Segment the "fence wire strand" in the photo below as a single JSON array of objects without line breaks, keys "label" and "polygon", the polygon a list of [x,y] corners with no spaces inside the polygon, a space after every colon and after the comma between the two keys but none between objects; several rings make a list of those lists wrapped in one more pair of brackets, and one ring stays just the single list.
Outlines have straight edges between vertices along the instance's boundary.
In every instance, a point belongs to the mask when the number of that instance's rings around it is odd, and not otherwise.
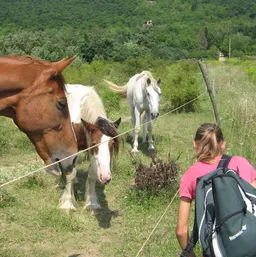
[{"label": "fence wire strand", "polygon": [[[44,167],[38,169],[33,171],[14,179],[0,185],[0,189],[1,188],[8,185],[13,183],[19,180],[44,170],[49,167],[53,166],[59,163],[72,157],[77,156],[84,152],[88,151],[93,148],[98,146],[108,141],[108,140],[103,142],[87,148],[69,156],[55,162],[48,165],[44,165]],[[150,122],[154,122],[160,118],[164,117],[169,114],[174,112],[195,101],[206,94],[206,91],[198,96],[184,104],[170,111],[158,116],[158,117],[153,120],[140,124],[140,127],[149,123]],[[132,129],[126,131],[117,135],[118,136],[112,137],[113,139],[124,135],[129,133],[135,129],[136,128],[132,128]]]},{"label": "fence wire strand", "polygon": [[143,250],[145,246],[154,232],[158,226],[162,219],[165,215],[168,210],[172,204],[179,191],[178,189],[171,201],[168,205],[163,213],[154,227],[148,237],[145,241],[144,243],[137,254],[136,257],[138,257]]}]

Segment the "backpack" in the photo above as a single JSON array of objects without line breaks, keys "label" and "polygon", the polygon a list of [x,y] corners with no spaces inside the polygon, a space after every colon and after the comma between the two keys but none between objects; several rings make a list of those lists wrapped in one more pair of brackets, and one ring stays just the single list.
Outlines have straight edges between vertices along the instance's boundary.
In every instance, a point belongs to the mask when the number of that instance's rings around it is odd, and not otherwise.
[{"label": "backpack", "polygon": [[227,168],[230,160],[232,156],[223,155],[217,169],[206,175],[199,178],[197,182],[195,204],[195,217],[193,231],[187,246],[179,257],[187,257],[196,244],[199,238],[200,245],[203,252],[203,256],[208,257],[256,257],[256,189],[250,184],[240,177],[234,170]]}]

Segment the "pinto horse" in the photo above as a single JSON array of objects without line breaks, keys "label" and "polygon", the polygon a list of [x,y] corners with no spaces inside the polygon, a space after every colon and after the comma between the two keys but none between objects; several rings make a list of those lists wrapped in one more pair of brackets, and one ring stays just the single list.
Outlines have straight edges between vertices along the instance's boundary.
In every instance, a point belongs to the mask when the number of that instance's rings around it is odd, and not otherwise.
[{"label": "pinto horse", "polygon": [[90,166],[88,170],[88,176],[86,190],[86,199],[85,208],[94,211],[101,208],[96,194],[95,185],[97,181],[105,185],[109,183],[111,179],[111,161],[113,153],[117,153],[119,148],[119,142],[117,129],[121,121],[121,117],[116,121],[112,122],[108,119],[106,114],[102,100],[92,86],[85,86],[78,84],[72,84],[74,85],[66,84],[66,94],[71,117],[72,124],[77,138],[78,148],[80,151],[90,147],[89,153],[90,159]]},{"label": "pinto horse", "polygon": [[127,97],[128,102],[130,106],[130,110],[132,123],[134,130],[133,143],[133,147],[132,152],[138,152],[138,140],[140,129],[140,120],[142,113],[144,113],[143,122],[143,142],[146,142],[146,130],[148,130],[148,151],[154,150],[152,135],[152,129],[151,120],[157,118],[159,115],[159,108],[161,92],[160,86],[161,82],[159,77],[156,81],[152,75],[149,71],[144,71],[139,74],[134,75],[128,82],[125,86],[119,86],[109,81],[104,80],[112,91],[119,94],[123,97]]},{"label": "pinto horse", "polygon": [[[47,172],[59,176],[58,166],[67,179],[67,181],[72,180],[76,174],[75,163],[76,157],[73,156],[77,151],[77,147],[76,138],[71,124],[67,101],[65,94],[65,82],[61,73],[76,57],[68,59],[67,57],[57,62],[50,62],[32,57],[28,56],[0,56],[0,116],[5,116],[11,118],[20,130],[26,134],[35,147],[38,154],[47,166],[66,157],[56,167],[50,166],[46,168]],[[71,199],[71,195],[66,193],[66,189],[61,199],[61,208],[68,209],[73,209],[74,207]],[[73,157],[67,158],[71,154]],[[70,187],[69,182],[66,187]]]}]

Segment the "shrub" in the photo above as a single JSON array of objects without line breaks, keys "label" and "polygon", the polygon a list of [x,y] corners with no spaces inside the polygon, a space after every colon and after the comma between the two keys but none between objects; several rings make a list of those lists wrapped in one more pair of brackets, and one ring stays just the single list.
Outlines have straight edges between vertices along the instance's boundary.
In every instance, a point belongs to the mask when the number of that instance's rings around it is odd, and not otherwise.
[{"label": "shrub", "polygon": [[172,192],[177,189],[178,181],[178,167],[176,161],[171,160],[169,155],[168,161],[164,162],[160,159],[151,155],[152,161],[149,167],[146,166],[140,162],[138,163],[133,163],[137,166],[135,176],[135,188],[139,190],[143,190],[147,191],[152,195],[156,195],[160,193],[164,189],[168,190],[168,191]]},{"label": "shrub", "polygon": [[108,90],[102,90],[100,94],[103,102],[104,102],[105,111],[106,111],[108,117],[110,113],[119,109],[120,109],[120,96],[117,94]]},{"label": "shrub", "polygon": [[[169,74],[167,79],[168,83],[163,85],[163,97],[167,100],[167,104],[165,105],[165,109],[175,109],[184,106],[177,110],[179,112],[194,112],[198,106],[198,100],[190,102],[192,100],[196,98],[200,93],[201,85],[200,80],[201,82],[201,76],[197,74],[199,71],[196,63],[181,62],[177,65],[173,65],[169,67],[172,69]],[[186,104],[185,106],[182,105]]]}]

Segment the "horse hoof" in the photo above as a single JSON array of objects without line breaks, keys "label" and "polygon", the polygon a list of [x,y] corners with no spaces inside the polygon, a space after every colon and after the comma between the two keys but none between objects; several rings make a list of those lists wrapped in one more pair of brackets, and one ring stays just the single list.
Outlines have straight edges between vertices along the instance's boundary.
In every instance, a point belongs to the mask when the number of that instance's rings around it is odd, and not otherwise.
[{"label": "horse hoof", "polygon": [[76,211],[76,209],[73,204],[68,203],[64,203],[60,205],[60,209],[64,210],[68,213],[71,211]]},{"label": "horse hoof", "polygon": [[87,204],[89,205],[85,205],[84,209],[86,209],[86,210],[91,212],[92,214],[95,210],[95,212],[100,210],[103,209],[99,204],[95,205],[97,204]]},{"label": "horse hoof", "polygon": [[140,151],[137,149],[132,149],[132,151],[130,152],[134,153],[138,153]]},{"label": "horse hoof", "polygon": [[95,216],[99,214],[99,210],[97,209],[98,210],[93,209],[95,210],[91,210],[91,215],[94,215]]}]

